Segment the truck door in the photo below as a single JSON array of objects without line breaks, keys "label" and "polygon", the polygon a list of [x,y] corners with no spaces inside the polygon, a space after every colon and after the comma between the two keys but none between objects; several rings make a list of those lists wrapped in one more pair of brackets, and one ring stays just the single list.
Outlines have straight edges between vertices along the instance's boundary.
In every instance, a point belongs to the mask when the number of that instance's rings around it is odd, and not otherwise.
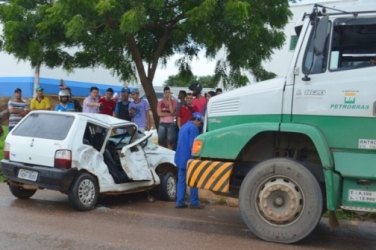
[{"label": "truck door", "polygon": [[355,17],[348,15],[345,17],[332,17],[327,24],[328,29],[325,33],[321,34],[324,38],[323,46],[320,53],[315,53],[315,27],[311,27],[311,36],[305,40],[305,50],[298,58],[295,70],[295,81],[292,102],[292,122],[312,125],[316,127],[324,134],[333,156],[335,169],[343,178],[342,203],[342,207],[349,209],[362,210],[366,208],[376,209],[376,185],[372,184],[376,178],[376,27],[376,17],[368,15]]},{"label": "truck door", "polygon": [[376,92],[376,17],[359,18],[347,17],[345,18],[335,18],[328,22],[328,30],[326,34],[324,52],[320,55],[315,55],[314,29],[312,28],[310,37],[306,41],[306,50],[299,57],[297,66],[300,72],[296,76],[293,97],[292,122],[310,124],[318,127],[325,135],[331,148],[337,151],[359,151],[376,149],[376,120],[375,116]]}]

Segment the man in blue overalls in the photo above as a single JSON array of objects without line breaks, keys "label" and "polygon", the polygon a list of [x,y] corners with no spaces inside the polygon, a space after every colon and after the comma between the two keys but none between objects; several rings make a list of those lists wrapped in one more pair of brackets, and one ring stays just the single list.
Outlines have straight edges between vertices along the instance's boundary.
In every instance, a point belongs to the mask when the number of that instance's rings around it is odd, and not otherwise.
[{"label": "man in blue overalls", "polygon": [[[179,130],[178,141],[175,157],[175,162],[178,168],[178,176],[177,193],[176,208],[186,208],[189,206],[185,203],[186,185],[186,166],[188,161],[191,157],[193,141],[199,134],[199,127],[201,127],[203,122],[203,117],[201,113],[195,112],[192,116],[192,120],[183,125]],[[190,188],[190,208],[203,208],[203,205],[200,204],[198,197],[198,190],[195,188]]]}]

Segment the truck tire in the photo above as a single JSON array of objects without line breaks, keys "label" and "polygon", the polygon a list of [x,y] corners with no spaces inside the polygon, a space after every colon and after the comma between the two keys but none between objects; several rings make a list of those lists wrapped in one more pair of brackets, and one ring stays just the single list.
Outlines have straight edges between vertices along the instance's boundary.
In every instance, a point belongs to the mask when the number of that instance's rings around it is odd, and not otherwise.
[{"label": "truck tire", "polygon": [[9,184],[9,188],[11,193],[16,197],[20,199],[27,199],[31,197],[36,193],[37,189],[25,189],[19,186],[11,184]]},{"label": "truck tire", "polygon": [[323,202],[322,193],[318,181],[310,171],[303,165],[295,161],[284,158],[276,158],[261,162],[249,171],[241,185],[239,196],[239,205],[242,217],[252,233],[263,240],[282,243],[293,243],[303,239],[312,232],[319,222],[322,214]]},{"label": "truck tire", "polygon": [[69,201],[72,206],[76,209],[80,211],[86,211],[90,210],[94,208],[98,199],[99,191],[98,183],[95,177],[87,173],[83,173],[79,175],[70,188],[68,195]]},{"label": "truck tire", "polygon": [[160,177],[161,182],[158,190],[158,197],[163,200],[168,201],[175,201],[176,199],[177,177],[171,172],[166,172],[160,175]]}]

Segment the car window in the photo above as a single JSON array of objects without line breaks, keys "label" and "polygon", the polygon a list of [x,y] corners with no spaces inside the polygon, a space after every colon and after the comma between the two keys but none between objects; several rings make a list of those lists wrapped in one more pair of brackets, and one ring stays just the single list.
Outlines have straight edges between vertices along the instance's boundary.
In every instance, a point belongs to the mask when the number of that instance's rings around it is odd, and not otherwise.
[{"label": "car window", "polygon": [[332,39],[330,63],[330,70],[349,70],[363,67],[376,66],[376,18],[372,17],[370,18],[339,18],[335,20],[334,25]]},{"label": "car window", "polygon": [[12,134],[18,136],[23,136],[28,137],[48,139],[55,140],[64,140],[68,133],[74,120],[74,116],[64,115],[59,115],[51,113],[33,113],[28,116],[24,118],[21,122],[18,127],[13,130]]},{"label": "car window", "polygon": [[83,138],[83,143],[88,145],[92,145],[96,150],[100,151],[102,147],[107,133],[107,129],[101,126],[88,122],[86,125],[86,126]]}]

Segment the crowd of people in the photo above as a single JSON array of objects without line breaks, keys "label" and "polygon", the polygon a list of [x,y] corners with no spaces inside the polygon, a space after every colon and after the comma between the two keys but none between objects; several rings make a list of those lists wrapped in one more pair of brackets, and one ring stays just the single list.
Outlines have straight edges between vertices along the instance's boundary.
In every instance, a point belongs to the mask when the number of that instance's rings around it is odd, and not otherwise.
[{"label": "crowd of people", "polygon": [[[126,87],[122,88],[119,97],[115,95],[112,88],[108,88],[101,98],[97,87],[91,87],[89,95],[84,100],[82,104],[76,99],[72,98],[72,94],[70,88],[65,85],[63,80],[61,80],[58,96],[59,103],[54,107],[54,111],[69,112],[100,113],[110,115],[122,119],[131,121],[137,124],[139,130],[144,131],[152,129],[154,126],[153,118],[148,101],[140,97],[140,91],[136,88],[130,89]],[[221,89],[217,88],[216,92],[210,91],[204,95],[201,94],[202,88],[199,83],[194,83],[189,88],[190,92],[183,90],[180,91],[177,98],[174,98],[169,87],[164,88],[163,99],[158,102],[157,107],[157,112],[159,117],[158,136],[158,143],[162,146],[172,149],[176,149],[178,130],[192,118],[193,113],[198,112],[204,115],[206,108],[207,101],[213,96],[222,93]],[[9,120],[9,131],[27,114],[33,110],[51,110],[51,106],[50,99],[44,95],[44,89],[40,87],[36,87],[36,95],[31,101],[29,106],[22,98],[22,91],[19,87],[14,90],[14,97],[8,102]]]}]

